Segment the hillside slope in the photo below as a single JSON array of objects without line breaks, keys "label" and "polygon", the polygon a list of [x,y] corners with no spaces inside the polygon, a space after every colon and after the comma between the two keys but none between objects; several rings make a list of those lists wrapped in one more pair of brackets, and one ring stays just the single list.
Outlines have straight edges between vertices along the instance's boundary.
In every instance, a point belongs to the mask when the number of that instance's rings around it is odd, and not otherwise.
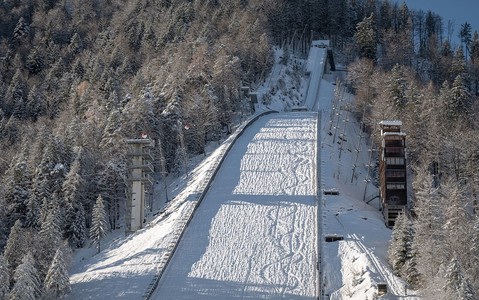
[{"label": "hillside slope", "polygon": [[[333,299],[371,299],[377,293],[376,284],[386,282],[390,287],[390,294],[384,299],[415,299],[413,291],[407,290],[403,281],[393,275],[386,259],[386,251],[391,232],[385,225],[375,205],[368,205],[362,202],[366,172],[365,165],[369,158],[366,142],[357,140],[359,125],[351,118],[345,124],[344,132],[347,138],[339,159],[339,144],[333,141],[328,120],[335,91],[332,79],[339,75],[326,73],[321,81],[308,86],[319,90],[314,110],[319,110],[318,125],[313,113],[289,113],[269,116],[254,123],[249,136],[235,144],[231,153],[234,160],[221,168],[219,177],[214,183],[209,198],[205,199],[179,247],[178,251],[153,297],[182,299],[211,298],[224,299],[224,297],[273,299],[284,296],[295,299],[315,299],[319,292],[318,282],[320,278],[322,291]],[[98,255],[79,262],[71,278],[73,287],[72,299],[99,299],[108,296],[127,299],[140,299],[155,275],[155,269],[170,245],[175,232],[195,198],[187,195],[195,195],[214,161],[221,153],[223,145],[202,162],[181,185],[185,187],[170,207],[169,213],[158,217],[145,229],[130,237],[120,240]],[[326,234],[341,234],[345,240],[333,243],[320,243],[321,265],[322,276],[315,276],[318,235],[321,242]],[[319,233],[315,233],[316,193],[329,188],[337,188],[341,195],[321,197],[319,211]],[[355,159],[355,148],[361,145],[354,177],[350,167]],[[317,160],[320,171],[317,179],[312,163]],[[276,95],[271,105],[283,103],[280,95]],[[366,191],[368,195],[375,191],[370,184]],[[305,81],[298,93],[305,92]],[[345,103],[350,99],[349,95],[343,95]],[[316,141],[316,123],[320,132]]]}]

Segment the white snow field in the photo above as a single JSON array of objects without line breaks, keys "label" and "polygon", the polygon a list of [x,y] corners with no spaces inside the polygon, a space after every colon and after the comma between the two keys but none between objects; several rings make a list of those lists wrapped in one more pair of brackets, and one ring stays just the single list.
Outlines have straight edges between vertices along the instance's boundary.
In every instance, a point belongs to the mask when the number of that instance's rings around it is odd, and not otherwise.
[{"label": "white snow field", "polygon": [[316,199],[316,113],[287,113],[264,116],[247,129],[228,154],[217,176],[191,222],[158,286],[154,299],[315,299],[317,294]]},{"label": "white snow field", "polygon": [[[177,243],[205,188],[218,164],[240,129],[194,168],[190,168],[189,174],[171,182],[169,193],[174,199],[140,231],[127,237],[120,230],[108,238],[101,253],[95,255],[95,247],[76,250],[70,279],[73,291],[68,299],[144,299],[152,291],[153,283],[159,283],[150,299],[353,299],[357,300],[376,299],[378,283],[387,283],[388,293],[379,299],[419,299],[415,292],[408,289],[403,280],[393,275],[391,268],[387,262],[387,248],[392,231],[385,227],[382,215],[378,210],[378,199],[367,204],[362,200],[378,192],[372,184],[365,186],[369,157],[367,137],[359,138],[359,123],[344,109],[338,115],[332,114],[332,100],[338,87],[332,83],[341,73],[323,72],[326,53],[325,48],[311,47],[307,64],[298,58],[294,58],[295,64],[305,66],[310,73],[299,90],[280,92],[275,83],[282,79],[287,87],[291,87],[293,79],[284,74],[291,73],[292,67],[276,64],[265,85],[257,89],[258,94],[270,94],[271,102],[266,106],[257,106],[257,112],[267,108],[282,111],[297,105],[299,96],[304,94],[304,105],[315,112],[297,112],[270,114],[253,123],[233,145],[206,196],[198,207],[181,240]],[[161,184],[157,184],[156,205],[162,208]],[[343,109],[353,99],[352,95],[340,95]],[[332,235],[342,236],[343,240],[325,243],[324,238]],[[322,195],[322,190],[337,190],[340,195]],[[161,270],[165,271],[160,281],[156,280]],[[353,175],[352,164],[358,165]],[[277,62],[282,54],[276,51]],[[176,244],[178,250],[170,256]],[[343,138],[341,143],[338,138],[340,133]],[[164,267],[170,257],[170,265]],[[321,262],[318,273],[318,257]]]}]

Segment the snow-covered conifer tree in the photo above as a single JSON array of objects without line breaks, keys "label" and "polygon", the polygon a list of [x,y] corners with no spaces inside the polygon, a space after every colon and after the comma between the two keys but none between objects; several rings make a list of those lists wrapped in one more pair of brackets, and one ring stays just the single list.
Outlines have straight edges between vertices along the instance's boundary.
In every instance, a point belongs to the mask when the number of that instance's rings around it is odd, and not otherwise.
[{"label": "snow-covered conifer tree", "polygon": [[415,287],[419,286],[421,281],[421,275],[418,270],[417,267],[417,263],[418,255],[414,247],[411,247],[411,250],[404,267],[404,271],[403,273],[408,283]]},{"label": "snow-covered conifer tree", "polygon": [[8,269],[6,260],[2,254],[0,254],[0,299],[7,299],[10,291],[10,273]]},{"label": "snow-covered conifer tree", "polygon": [[477,299],[474,289],[467,278],[465,278],[460,262],[454,256],[446,267],[444,276],[445,282],[443,289],[447,294],[448,299],[468,300]]},{"label": "snow-covered conifer tree", "polygon": [[417,170],[416,178],[413,184],[415,195],[415,205],[414,210],[416,217],[414,224],[414,234],[413,246],[414,250],[418,255],[418,271],[427,279],[434,277],[437,274],[440,264],[446,259],[443,248],[444,234],[443,230],[444,218],[442,204],[443,197],[438,197],[438,190],[433,187],[434,184],[432,175],[429,173],[426,167],[422,167]]},{"label": "snow-covered conifer tree", "polygon": [[36,268],[34,259],[31,253],[29,251],[24,257],[21,264],[16,268],[14,275],[14,281],[15,283],[11,291],[9,300],[34,300],[38,298],[40,294],[40,281],[39,281],[37,268]]},{"label": "snow-covered conifer tree", "polygon": [[75,212],[74,218],[68,226],[69,238],[72,247],[82,247],[86,239],[87,235],[86,223],[85,212],[82,205],[79,205],[77,210]]},{"label": "snow-covered conifer tree", "polygon": [[84,181],[80,173],[81,165],[80,163],[81,153],[80,151],[72,164],[65,180],[63,183],[62,188],[63,201],[65,202],[65,228],[66,238],[70,240],[71,245],[74,247],[82,247],[86,237],[86,227],[84,211],[82,190],[84,185]]},{"label": "snow-covered conifer tree", "polygon": [[389,95],[389,99],[393,102],[392,104],[399,109],[403,109],[406,105],[408,100],[406,95],[407,87],[407,80],[406,80],[403,68],[398,64],[396,64],[391,71],[390,75],[386,81],[387,85],[386,88]]},{"label": "snow-covered conifer tree", "polygon": [[472,217],[470,214],[468,204],[468,200],[464,197],[465,193],[464,189],[460,187],[459,183],[454,180],[448,179],[450,180],[444,180],[440,187],[441,193],[442,203],[447,203],[448,208],[445,211],[445,222],[443,226],[443,230],[446,234],[446,239],[443,248],[446,247],[450,249],[446,250],[450,253],[454,252],[463,254],[457,258],[461,266],[466,266],[469,258],[467,254],[470,247],[469,234],[469,230]]},{"label": "snow-covered conifer tree", "polygon": [[53,259],[44,281],[45,291],[47,297],[58,298],[62,298],[70,292],[69,275],[64,255],[65,255],[64,250],[61,245],[56,251],[55,255]]},{"label": "snow-covered conifer tree", "polygon": [[53,205],[50,209],[47,216],[45,221],[43,222],[39,233],[40,237],[40,243],[41,247],[35,253],[35,257],[38,258],[39,271],[44,277],[50,265],[54,255],[57,248],[61,243],[63,235],[61,228],[60,214],[58,205]]},{"label": "snow-covered conifer tree", "polygon": [[103,202],[103,198],[99,195],[93,208],[92,215],[92,222],[90,230],[90,237],[98,246],[98,254],[100,251],[100,241],[105,235],[108,230],[108,219]]},{"label": "snow-covered conifer tree", "polygon": [[462,282],[456,298],[454,299],[463,300],[474,300],[478,299],[479,296],[478,291],[475,290],[470,281],[466,278],[462,281]]},{"label": "snow-covered conifer tree", "polygon": [[0,196],[0,249],[4,249],[7,239],[8,233],[10,228],[8,228],[8,223],[6,211],[6,207],[5,200],[4,198]]},{"label": "snow-covered conifer tree", "polygon": [[403,275],[403,269],[410,254],[411,244],[412,240],[412,236],[410,227],[407,215],[402,213],[396,218],[394,229],[393,227],[392,239],[388,250],[389,254],[389,260],[393,267],[394,271],[396,275]]},{"label": "snow-covered conifer tree", "polygon": [[357,24],[356,28],[356,32],[354,36],[355,41],[359,49],[360,56],[365,57],[371,59],[375,59],[376,55],[376,38],[375,25],[374,14],[372,14],[368,17],[365,17],[362,21]]},{"label": "snow-covered conifer tree", "polygon": [[22,258],[26,252],[26,250],[24,247],[24,235],[25,233],[22,227],[22,224],[20,220],[17,220],[11,230],[4,250],[4,256],[7,262],[7,266],[12,273],[18,266],[21,262]]}]

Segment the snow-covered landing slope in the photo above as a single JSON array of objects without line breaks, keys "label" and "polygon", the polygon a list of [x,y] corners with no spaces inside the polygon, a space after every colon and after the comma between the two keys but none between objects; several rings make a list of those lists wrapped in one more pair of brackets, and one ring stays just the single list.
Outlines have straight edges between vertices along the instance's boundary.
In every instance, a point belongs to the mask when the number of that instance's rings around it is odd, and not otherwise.
[{"label": "snow-covered landing slope", "polygon": [[201,204],[181,241],[173,258],[158,286],[154,299],[228,299],[234,298],[259,299],[316,299],[317,295],[317,236],[316,191],[316,113],[290,113],[268,115],[258,120],[243,134],[229,153],[206,197]]}]

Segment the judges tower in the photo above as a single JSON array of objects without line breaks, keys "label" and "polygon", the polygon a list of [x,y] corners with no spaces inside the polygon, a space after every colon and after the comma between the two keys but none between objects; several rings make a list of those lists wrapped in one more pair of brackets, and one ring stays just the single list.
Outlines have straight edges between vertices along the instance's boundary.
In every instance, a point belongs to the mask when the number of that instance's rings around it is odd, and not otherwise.
[{"label": "judges tower", "polygon": [[129,194],[127,198],[126,213],[126,233],[132,233],[142,228],[145,218],[146,203],[148,203],[148,199],[152,185],[152,180],[149,174],[154,170],[151,163],[152,157],[150,150],[153,146],[153,141],[145,136],[144,138],[136,139],[129,139],[125,141],[129,146],[128,156],[130,157],[130,162],[128,168],[129,172],[128,177],[130,183]]},{"label": "judges tower", "polygon": [[380,178],[380,194],[381,206],[385,221],[386,226],[390,227],[394,226],[395,220],[398,215],[406,209],[407,203],[407,188],[406,155],[406,134],[401,131],[402,121],[382,121],[379,123],[381,132],[380,162],[379,166]]}]

